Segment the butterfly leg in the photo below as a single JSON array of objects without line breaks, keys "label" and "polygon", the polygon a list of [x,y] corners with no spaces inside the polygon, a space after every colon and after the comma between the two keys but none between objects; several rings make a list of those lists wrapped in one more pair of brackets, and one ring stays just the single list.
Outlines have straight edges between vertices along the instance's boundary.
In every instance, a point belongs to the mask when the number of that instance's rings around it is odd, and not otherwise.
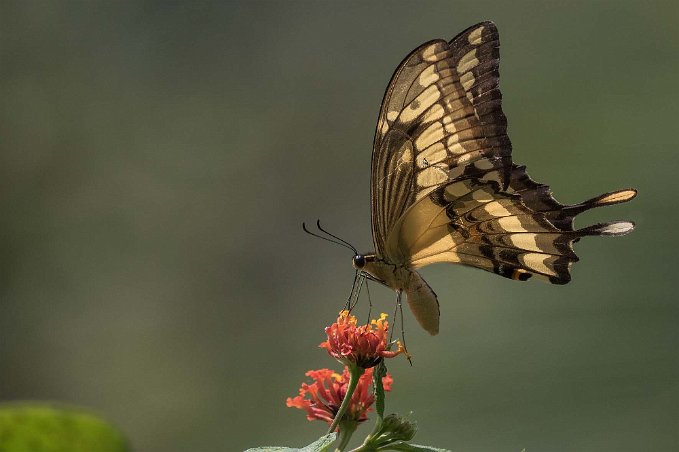
[{"label": "butterfly leg", "polygon": [[369,289],[368,281],[366,280],[365,286],[369,305],[369,309],[368,313],[366,326],[369,325],[370,320],[372,311],[372,304]]},{"label": "butterfly leg", "polygon": [[357,271],[355,275],[354,281],[351,292],[347,301],[345,305],[345,309],[351,312],[356,305],[358,301],[362,287],[365,281],[365,273]]},{"label": "butterfly leg", "polygon": [[[405,354],[412,367],[411,355],[408,353],[407,348],[405,335],[404,318],[401,299],[402,297],[402,291],[398,289],[397,294],[395,310],[393,318],[394,320],[394,325],[395,327],[397,313],[399,314],[401,326],[401,339]],[[394,329],[392,328],[390,335],[389,342],[392,343],[393,333]]]},{"label": "butterfly leg", "polygon": [[351,309],[352,311],[358,302],[362,288],[366,280],[364,272],[360,272],[358,278],[357,287],[355,293],[354,299],[350,307],[350,311]]},{"label": "butterfly leg", "polygon": [[358,269],[355,273],[354,280],[353,278],[352,288],[345,304],[345,310],[350,310],[353,297],[356,290],[356,285],[358,280],[359,274],[359,273]]},{"label": "butterfly leg", "polygon": [[[351,311],[357,302],[363,284],[365,281],[367,289],[367,281],[371,281],[376,282],[386,287],[388,287],[383,281],[376,278],[368,273],[357,270],[355,274],[354,280],[350,294],[345,305],[345,309]],[[370,304],[371,308],[373,306]]]},{"label": "butterfly leg", "polygon": [[392,319],[393,319],[392,323],[392,327],[390,331],[389,342],[390,343],[392,343],[393,339],[394,330],[396,318],[398,311],[398,307],[400,303],[400,298],[401,294],[400,291],[397,291],[397,297],[394,314],[393,313]]},{"label": "butterfly leg", "polygon": [[385,287],[389,288],[389,287],[385,282],[381,280],[376,278],[370,274],[368,273],[364,273],[364,277],[365,276],[367,280],[375,282],[384,286]]}]

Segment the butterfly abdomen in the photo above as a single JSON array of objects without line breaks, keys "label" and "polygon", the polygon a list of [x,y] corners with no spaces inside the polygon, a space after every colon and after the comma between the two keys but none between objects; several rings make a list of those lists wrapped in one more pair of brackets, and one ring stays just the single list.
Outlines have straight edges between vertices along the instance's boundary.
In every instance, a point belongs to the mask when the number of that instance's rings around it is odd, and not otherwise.
[{"label": "butterfly abdomen", "polygon": [[416,271],[410,271],[409,286],[405,291],[408,304],[419,324],[428,332],[432,335],[438,334],[439,330],[439,320],[440,314],[439,305],[436,294],[421,276]]},{"label": "butterfly abdomen", "polygon": [[420,325],[432,335],[437,334],[439,329],[439,307],[436,295],[431,288],[418,273],[405,266],[390,263],[380,259],[367,259],[362,269],[395,291],[405,293],[409,307]]}]

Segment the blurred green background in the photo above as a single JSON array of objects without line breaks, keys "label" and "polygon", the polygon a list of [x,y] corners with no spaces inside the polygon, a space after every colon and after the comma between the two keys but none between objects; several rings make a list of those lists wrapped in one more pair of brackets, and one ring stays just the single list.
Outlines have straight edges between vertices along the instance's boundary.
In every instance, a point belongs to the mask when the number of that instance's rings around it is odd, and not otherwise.
[{"label": "blurred green background", "polygon": [[[61,401],[90,407],[123,428],[138,451],[177,452],[229,451],[267,444],[302,446],[324,433],[324,424],[307,422],[302,412],[284,407],[310,368],[340,367],[316,347],[348,294],[353,273],[350,252],[303,235],[300,223],[321,217],[328,228],[366,250],[370,250],[369,177],[371,147],[380,100],[393,69],[411,49],[432,38],[449,38],[480,20],[495,20],[502,36],[502,86],[516,162],[527,164],[533,179],[550,184],[561,202],[576,202],[616,188],[638,187],[640,195],[634,202],[589,213],[578,225],[609,219],[635,219],[638,231],[620,239],[586,239],[576,246],[581,259],[568,286],[513,282],[478,270],[442,265],[422,271],[441,300],[441,334],[435,338],[421,332],[407,311],[408,345],[414,356],[414,367],[399,359],[389,365],[395,380],[386,411],[413,412],[420,426],[417,442],[464,451],[679,451],[679,314],[676,291],[679,89],[679,7],[677,2],[192,2],[5,2],[0,2],[0,299],[0,400],[32,399]],[[375,309],[392,313],[393,294],[373,285]]]}]

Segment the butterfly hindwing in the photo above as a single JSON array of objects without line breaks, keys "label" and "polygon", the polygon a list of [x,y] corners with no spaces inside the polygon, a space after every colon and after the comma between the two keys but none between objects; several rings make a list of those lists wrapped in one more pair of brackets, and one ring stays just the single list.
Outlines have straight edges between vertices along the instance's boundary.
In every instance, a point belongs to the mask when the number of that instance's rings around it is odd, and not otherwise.
[{"label": "butterfly hindwing", "polygon": [[[483,269],[512,279],[525,280],[534,275],[553,283],[562,284],[570,281],[570,268],[578,259],[573,249],[573,243],[586,235],[622,235],[631,231],[634,225],[629,222],[616,222],[596,225],[577,230],[573,229],[573,218],[579,213],[592,208],[628,201],[636,195],[636,190],[628,189],[602,195],[579,204],[568,206],[560,205],[541,184],[535,184],[533,188],[517,192],[512,188],[513,178],[508,189],[503,190],[500,183],[472,177],[454,181],[441,187],[412,205],[400,220],[387,245],[389,252],[401,255],[412,269],[439,262],[458,263]],[[524,203],[524,197],[532,199],[530,207]],[[521,169],[512,175],[524,174]]]}]

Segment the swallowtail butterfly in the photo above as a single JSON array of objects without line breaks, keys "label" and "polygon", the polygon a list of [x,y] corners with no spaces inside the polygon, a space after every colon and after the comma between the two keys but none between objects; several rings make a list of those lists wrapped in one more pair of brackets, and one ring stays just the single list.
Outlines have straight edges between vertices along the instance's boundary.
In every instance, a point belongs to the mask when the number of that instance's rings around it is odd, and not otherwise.
[{"label": "swallowtail butterfly", "polygon": [[534,277],[556,284],[569,283],[571,265],[578,260],[572,244],[585,236],[603,235],[616,236],[632,232],[634,224],[628,221],[618,221],[574,229],[574,216],[589,209],[628,201],[636,196],[636,189],[626,189],[607,193],[577,204],[563,205],[553,198],[548,186],[534,181],[527,175],[525,166],[514,164],[511,157],[512,147],[507,134],[507,121],[502,111],[499,84],[499,36],[494,22],[486,21],[468,28],[449,42],[436,40],[425,43],[410,53],[397,68],[386,91],[379,115],[373,148],[371,174],[371,205],[374,252],[354,255],[353,264],[359,275],[378,281],[407,297],[408,304],[421,326],[432,335],[439,331],[439,307],[436,295],[416,270],[430,264],[444,262],[476,267],[515,280],[524,281]]}]

